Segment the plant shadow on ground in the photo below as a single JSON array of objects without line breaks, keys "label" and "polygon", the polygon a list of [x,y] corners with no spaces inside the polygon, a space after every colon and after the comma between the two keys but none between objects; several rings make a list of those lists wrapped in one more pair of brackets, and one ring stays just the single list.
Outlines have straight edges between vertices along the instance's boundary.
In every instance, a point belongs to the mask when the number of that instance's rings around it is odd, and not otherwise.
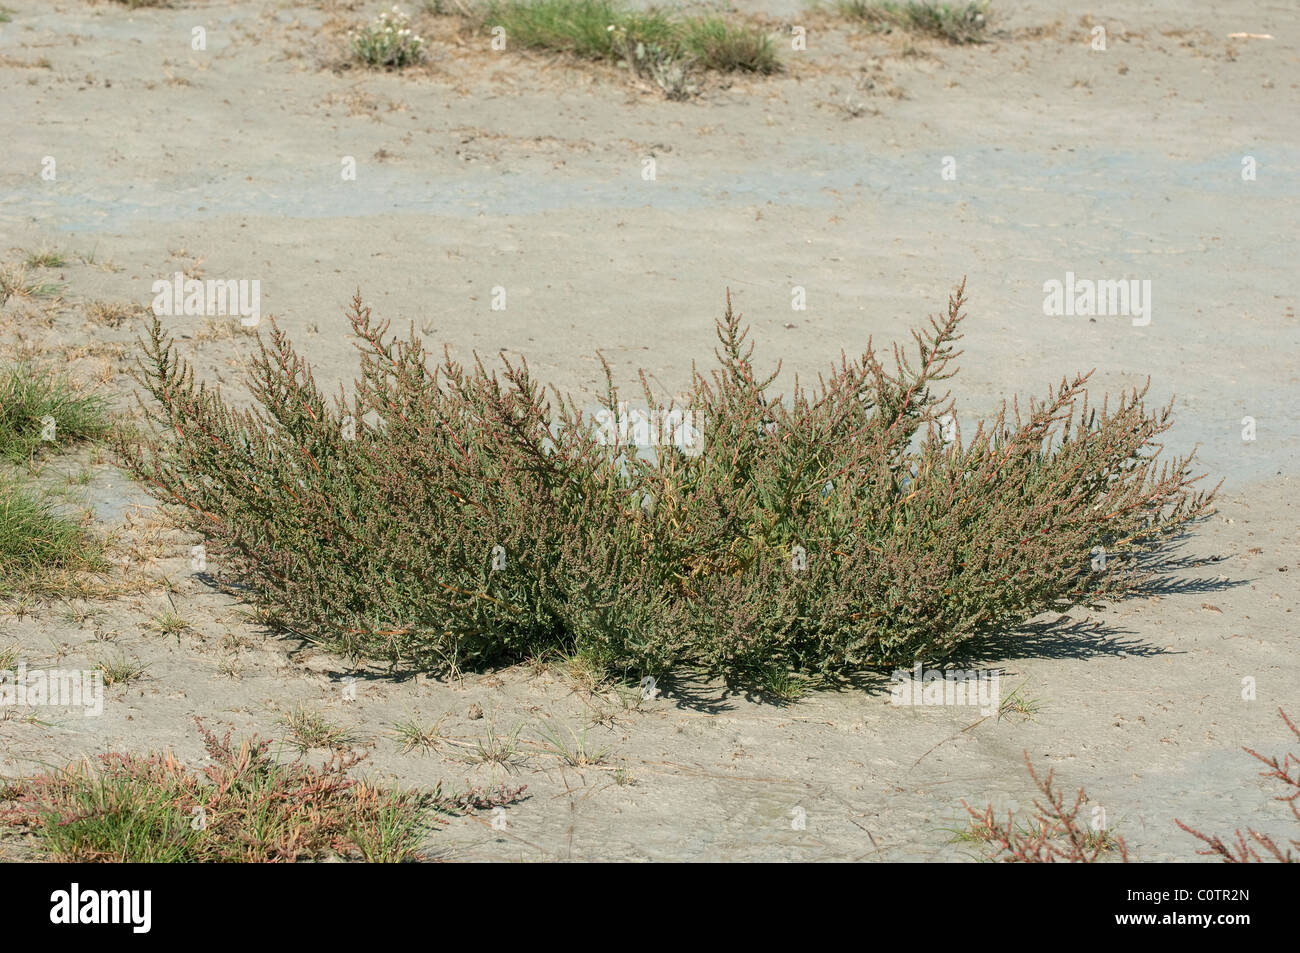
[{"label": "plant shadow on ground", "polygon": [[[1012,628],[972,640],[961,647],[944,663],[956,667],[974,664],[1029,658],[1081,660],[1103,656],[1152,657],[1171,654],[1170,650],[1133,637],[1135,632],[1103,618],[1078,618],[1066,612],[1056,617],[1029,621]],[[1166,552],[1148,557],[1144,569],[1153,574],[1117,606],[1143,598],[1221,592],[1249,585],[1250,579],[1201,579],[1184,574],[1218,564],[1220,557],[1174,556],[1171,551],[1186,543],[1190,536],[1183,532],[1172,539]]]}]

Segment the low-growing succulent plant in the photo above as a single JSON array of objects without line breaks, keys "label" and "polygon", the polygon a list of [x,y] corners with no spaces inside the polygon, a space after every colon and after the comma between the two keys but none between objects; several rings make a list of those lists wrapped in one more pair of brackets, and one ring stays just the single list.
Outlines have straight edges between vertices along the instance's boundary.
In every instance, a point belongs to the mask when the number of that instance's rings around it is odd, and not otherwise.
[{"label": "low-growing succulent plant", "polygon": [[728,308],[717,324],[719,366],[708,376],[698,373],[683,408],[660,406],[642,375],[646,402],[666,416],[686,411],[698,429],[693,447],[665,443],[653,455],[599,424],[623,404],[607,367],[602,416],[581,412],[572,398],[544,389],[521,361],[491,372],[479,359],[468,369],[447,356],[435,367],[414,333],[402,341],[356,297],[348,314],[362,356],[353,394],[327,401],[285,333],[274,326],[252,364],[253,410],[239,410],[199,382],[155,320],[139,368],[154,435],[119,445],[130,469],[187,527],[204,536],[210,557],[300,634],[340,652],[418,666],[468,667],[520,661],[554,649],[642,675],[689,665],[759,684],[789,673],[816,678],[949,657],[973,639],[1008,630],[1042,612],[1124,595],[1151,575],[1150,556],[1165,537],[1206,512],[1214,493],[1196,492],[1187,457],[1161,463],[1157,437],[1171,426],[1171,407],[1148,413],[1142,387],[1095,407],[1084,392],[1087,374],[1068,379],[1024,409],[1016,402],[966,436],[957,425],[952,398],[933,389],[954,375],[965,283],[908,350],[896,346],[888,368],[868,342],[861,358],[841,358],[813,391],[799,386],[784,400],[770,392],[777,373],[760,376],[739,315]]}]

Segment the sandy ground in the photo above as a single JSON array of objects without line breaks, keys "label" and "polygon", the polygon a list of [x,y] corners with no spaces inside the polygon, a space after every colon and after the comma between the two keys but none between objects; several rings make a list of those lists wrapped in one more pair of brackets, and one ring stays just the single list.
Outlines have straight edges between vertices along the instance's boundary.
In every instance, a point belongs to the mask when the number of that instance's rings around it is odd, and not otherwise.
[{"label": "sandy ground", "polygon": [[[1296,127],[1300,12],[1288,3],[996,3],[993,42],[975,48],[858,32],[782,0],[740,5],[776,32],[806,23],[810,40],[780,78],[714,80],[691,102],[669,102],[619,71],[491,50],[447,18],[423,18],[432,64],[398,76],[347,69],[340,34],[379,9],[357,3],[195,3],[131,11],[115,3],[5,1],[13,20],[0,25],[0,260],[48,245],[69,251],[59,299],[11,300],[0,312],[0,359],[31,352],[61,359],[127,409],[127,359],[142,319],[104,320],[95,302],[147,309],[153,281],[174,275],[260,280],[263,305],[301,344],[329,386],[354,376],[342,308],[356,287],[379,312],[458,354],[524,353],[539,375],[577,393],[597,383],[599,349],[630,386],[641,366],[670,394],[712,353],[712,320],[728,286],[753,326],[760,353],[807,377],[844,349],[903,337],[966,274],[971,300],[957,393],[963,420],[985,415],[1011,394],[1041,394],[1066,373],[1095,367],[1098,393],[1151,379],[1154,402],[1177,398],[1171,452],[1200,446],[1201,469],[1225,481],[1218,512],[1184,544],[1189,563],[1158,597],[1037,622],[971,659],[1038,702],[1034,718],[985,719],[972,708],[894,708],[885,689],[812,694],[787,707],[702,684],[667,682],[656,699],[626,698],[565,671],[525,667],[451,682],[365,670],[266,631],[189,567],[189,539],[159,527],[150,501],[107,461],[87,453],[48,462],[43,480],[89,471],[81,498],[116,544],[137,591],[108,601],[25,600],[2,607],[0,631],[31,666],[78,667],[121,654],[147,665],[146,677],[108,692],[103,716],[9,710],[0,722],[0,774],[18,775],[94,752],[168,747],[199,763],[194,715],[213,727],[280,736],[282,713],[302,703],[351,731],[373,774],[411,784],[527,784],[529,796],[494,830],[487,815],[457,820],[429,839],[428,856],[454,859],[961,860],[975,852],[950,834],[965,816],[960,802],[1028,805],[1033,791],[1021,754],[1087,791],[1139,860],[1198,860],[1173,817],[1209,831],[1288,828],[1242,744],[1280,755],[1287,737],[1276,708],[1300,715],[1295,617],[1300,561],[1295,503],[1299,330],[1292,287],[1300,157]],[[1042,283],[1066,276],[1152,281],[1152,321],[1044,315]],[[167,318],[201,371],[236,395],[252,338],[229,319]],[[411,717],[441,724],[454,741],[431,753],[401,753],[388,726]],[[604,763],[577,769],[545,751],[547,725],[564,737],[585,726]],[[519,731],[519,764],[466,764],[466,745]],[[176,638],[152,633],[149,620],[172,605],[193,627]],[[1090,49],[1093,25],[1107,28],[1107,50]],[[191,50],[193,27],[206,28],[207,50]],[[494,286],[506,288],[506,310],[490,310]],[[791,311],[794,287],[806,289],[807,310]],[[355,181],[339,175],[345,156],[357,160]],[[1256,419],[1256,440],[1241,439],[1244,416]]]}]

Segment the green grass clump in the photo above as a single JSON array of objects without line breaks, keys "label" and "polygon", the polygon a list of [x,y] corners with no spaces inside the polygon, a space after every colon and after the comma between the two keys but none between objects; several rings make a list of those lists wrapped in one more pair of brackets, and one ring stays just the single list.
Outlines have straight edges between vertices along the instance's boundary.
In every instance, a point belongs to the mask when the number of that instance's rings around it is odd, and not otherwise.
[{"label": "green grass clump", "polygon": [[175,636],[179,640],[180,635],[193,628],[192,624],[172,608],[159,613],[151,619],[148,627],[165,637]]},{"label": "green grass clump", "polygon": [[65,266],[67,262],[66,256],[60,250],[49,248],[43,248],[36,251],[27,252],[24,261],[24,266],[31,268],[59,268]]},{"label": "green grass clump", "polygon": [[[17,463],[31,459],[41,448],[66,446],[79,441],[106,436],[110,427],[104,399],[85,392],[69,378],[50,369],[26,363],[16,363],[0,369],[0,460]],[[56,513],[48,496],[19,485],[12,474],[0,473],[0,594],[52,583],[61,573],[105,569],[101,544],[74,522]]]},{"label": "green grass clump", "polygon": [[15,462],[28,459],[40,448],[65,447],[75,442],[106,436],[110,427],[105,400],[101,397],[90,394],[68,377],[51,369],[20,362],[0,368],[0,457]]},{"label": "green grass clump", "polygon": [[437,794],[387,790],[348,776],[361,757],[338,755],[323,767],[276,761],[268,751],[269,743],[255,738],[236,745],[200,727],[211,764],[198,773],[182,766],[170,753],[142,756],[114,753],[12,785],[12,804],[0,814],[11,826],[34,833],[39,846],[55,860],[75,862],[284,862],[341,859],[390,862],[412,859],[428,828],[428,814],[439,807]]},{"label": "green grass clump", "polygon": [[55,513],[49,501],[18,486],[10,479],[0,475],[0,595],[35,585],[62,571],[104,568],[100,545],[73,522]]},{"label": "green grass clump", "polygon": [[286,729],[286,743],[303,753],[315,748],[335,750],[343,750],[350,746],[355,740],[347,730],[333,725],[319,712],[311,711],[300,703],[296,708],[281,718],[279,724]]},{"label": "green grass clump", "polygon": [[887,365],[868,342],[860,358],[839,360],[815,387],[780,396],[755,364],[747,328],[729,306],[716,324],[718,365],[708,377],[699,372],[681,407],[660,405],[643,377],[645,408],[688,425],[651,448],[608,426],[625,409],[608,367],[600,419],[534,379],[526,364],[431,363],[419,336],[396,337],[355,298],[348,316],[362,357],[353,393],[327,400],[286,334],[273,324],[251,364],[252,409],[237,408],[198,382],[156,320],[143,343],[140,371],[151,425],[139,440],[115,440],[127,467],[265,605],[297,632],[339,653],[441,671],[514,663],[551,653],[639,677],[685,668],[724,674],[780,697],[795,697],[815,680],[951,657],[970,641],[1009,630],[1041,613],[1121,597],[1144,584],[1165,539],[1208,511],[1214,493],[1196,492],[1190,457],[1163,459],[1158,438],[1172,426],[1171,407],[1147,411],[1142,387],[1093,407],[1083,374],[1064,380],[1040,399],[1012,405],[963,435],[951,395],[937,387],[954,376],[964,293],[962,289]]},{"label": "green grass clump", "polygon": [[100,672],[105,686],[110,686],[126,684],[144,676],[147,666],[128,659],[122,655],[116,658],[100,661],[95,666],[95,670]]},{"label": "green grass clump", "polygon": [[624,62],[634,70],[656,79],[655,73],[675,64],[718,71],[745,71],[766,74],[782,69],[770,38],[758,29],[717,18],[683,18],[655,10],[632,10],[612,0],[489,0],[478,14],[485,28],[504,27],[507,45],[567,54],[595,61]]},{"label": "green grass clump", "polygon": [[565,53],[592,60],[616,60],[624,54],[618,39],[619,31],[632,43],[669,47],[677,45],[676,27],[668,17],[657,11],[635,12],[609,0],[490,0],[482,6],[481,17],[486,26],[504,28],[507,46]]},{"label": "green grass clump", "polygon": [[928,0],[906,0],[902,3],[891,0],[836,0],[835,9],[844,17],[862,22],[876,30],[883,31],[897,29],[930,35],[958,44],[982,42],[987,25],[988,4],[987,0],[953,4]]},{"label": "green grass clump", "polygon": [[770,37],[761,31],[747,26],[731,24],[720,18],[713,17],[690,21],[685,24],[685,45],[704,68],[725,72],[741,71],[768,74],[780,71],[781,65]]},{"label": "green grass clump", "polygon": [[432,724],[423,722],[413,715],[406,720],[390,724],[391,735],[398,744],[400,752],[404,754],[417,750],[423,753],[436,750],[443,739],[441,728],[441,718]]},{"label": "green grass clump", "polygon": [[567,740],[556,725],[543,724],[540,731],[543,752],[557,758],[562,762],[572,767],[579,768],[605,765],[610,748],[598,748],[589,738],[590,725],[584,723],[579,731],[564,725]]}]

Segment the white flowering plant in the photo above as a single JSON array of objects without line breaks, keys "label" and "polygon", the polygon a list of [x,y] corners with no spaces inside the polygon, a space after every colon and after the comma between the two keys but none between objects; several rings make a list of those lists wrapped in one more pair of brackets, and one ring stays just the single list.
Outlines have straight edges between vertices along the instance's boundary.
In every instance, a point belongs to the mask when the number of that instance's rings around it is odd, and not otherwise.
[{"label": "white flowering plant", "polygon": [[352,54],[366,65],[373,68],[402,68],[422,61],[425,54],[425,40],[410,29],[408,16],[394,5],[391,10],[381,13],[361,29],[349,31],[348,38]]}]

